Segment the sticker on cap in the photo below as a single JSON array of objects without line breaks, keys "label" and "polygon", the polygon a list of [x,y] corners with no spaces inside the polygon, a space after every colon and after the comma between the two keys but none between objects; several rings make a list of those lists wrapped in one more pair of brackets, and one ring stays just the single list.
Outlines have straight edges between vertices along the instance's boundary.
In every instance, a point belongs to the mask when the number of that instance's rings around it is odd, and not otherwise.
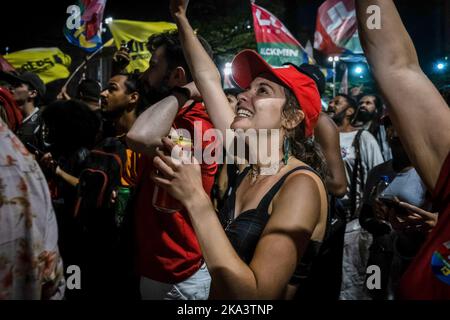
[{"label": "sticker on cap", "polygon": [[431,263],[433,274],[441,281],[450,286],[450,240],[439,247],[433,254]]}]

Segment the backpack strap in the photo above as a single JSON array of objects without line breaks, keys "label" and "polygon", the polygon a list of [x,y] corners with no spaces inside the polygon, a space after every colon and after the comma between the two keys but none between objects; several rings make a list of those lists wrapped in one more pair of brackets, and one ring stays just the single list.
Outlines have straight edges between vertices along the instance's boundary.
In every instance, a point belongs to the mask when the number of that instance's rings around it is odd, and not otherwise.
[{"label": "backpack strap", "polygon": [[[355,149],[355,162],[353,168],[350,189],[350,221],[355,216],[356,208],[357,183],[358,174],[359,176],[360,174],[361,184],[363,179],[362,172],[361,151],[360,144],[361,136],[364,130],[365,129],[360,129],[357,133],[354,140],[352,145]],[[363,187],[363,185],[360,186]]]},{"label": "backpack strap", "polygon": [[268,212],[269,207],[274,197],[278,192],[288,177],[295,172],[300,171],[306,171],[311,172],[318,176],[320,178],[319,174],[313,169],[307,166],[300,166],[295,168],[288,172],[276,182],[274,186],[268,191],[262,199],[257,208],[259,210],[261,210],[265,212]]}]

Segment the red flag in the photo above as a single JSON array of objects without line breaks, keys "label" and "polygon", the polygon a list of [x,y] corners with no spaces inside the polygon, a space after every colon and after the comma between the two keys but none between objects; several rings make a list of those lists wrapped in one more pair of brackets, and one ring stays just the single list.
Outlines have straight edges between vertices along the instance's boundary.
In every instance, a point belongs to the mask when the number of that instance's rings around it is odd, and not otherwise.
[{"label": "red flag", "polygon": [[353,51],[355,53],[359,53],[360,49],[360,45],[355,43],[355,37],[357,34],[357,24],[355,10],[354,0],[326,0],[320,7],[318,11],[314,48],[327,54],[332,54],[341,53],[346,49]]},{"label": "red flag", "polygon": [[270,64],[274,66],[280,66],[286,63],[292,63],[300,66],[303,63],[314,63],[313,59],[309,57],[305,50],[278,18],[264,8],[256,5],[252,2],[252,9],[255,35],[259,54]]},{"label": "red flag", "polygon": [[106,0],[82,0],[85,10],[81,18],[82,20],[86,22],[86,40],[89,40],[98,34],[103,18],[103,14],[106,4]]},{"label": "red flag", "polygon": [[23,118],[22,114],[15,101],[11,93],[6,88],[0,87],[0,108],[4,112],[6,116],[5,120],[9,127],[12,131],[16,131],[22,123]]},{"label": "red flag", "polygon": [[281,22],[281,21],[268,11],[265,9],[252,3],[252,11],[254,20],[255,32],[256,39],[257,43],[280,43],[280,42],[297,46],[300,46],[300,43],[296,40],[285,26]]},{"label": "red flag", "polygon": [[1,54],[0,56],[0,71],[9,72],[15,71],[15,68],[6,60],[4,58]]}]

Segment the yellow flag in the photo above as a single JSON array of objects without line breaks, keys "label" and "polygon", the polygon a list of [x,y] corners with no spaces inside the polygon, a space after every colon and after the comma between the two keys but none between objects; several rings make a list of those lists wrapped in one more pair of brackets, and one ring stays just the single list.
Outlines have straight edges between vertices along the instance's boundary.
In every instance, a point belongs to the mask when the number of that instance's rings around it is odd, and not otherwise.
[{"label": "yellow flag", "polygon": [[114,20],[108,25],[115,41],[116,47],[119,48],[123,42],[129,45],[131,61],[128,67],[128,72],[132,72],[137,69],[142,72],[146,70],[149,66],[149,62],[151,55],[146,46],[149,36],[159,33],[176,29],[176,24],[165,22],[147,22],[124,20]]},{"label": "yellow flag", "polygon": [[58,48],[33,48],[20,51],[14,52],[4,56],[5,59],[15,68],[19,71],[28,71],[37,74],[45,84],[60,79],[66,79],[70,74],[69,68],[71,64],[71,57],[65,54]]}]

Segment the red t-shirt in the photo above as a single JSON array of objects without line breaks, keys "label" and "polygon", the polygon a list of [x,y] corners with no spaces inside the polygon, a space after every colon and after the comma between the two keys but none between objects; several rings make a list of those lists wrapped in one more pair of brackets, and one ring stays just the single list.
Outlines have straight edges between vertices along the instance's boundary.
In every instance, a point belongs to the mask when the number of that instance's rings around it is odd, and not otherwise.
[{"label": "red t-shirt", "polygon": [[[152,200],[154,185],[150,177],[153,170],[152,160],[142,155],[138,168],[139,182],[135,211],[136,223],[135,227],[137,239],[137,264],[139,275],[158,281],[166,283],[178,283],[190,277],[202,266],[202,254],[187,212],[183,208],[180,212],[170,213],[157,212],[152,205]],[[200,102],[181,109],[174,121],[173,128],[178,129],[182,128],[189,131],[194,140],[194,122],[199,120],[202,124],[202,133],[213,127],[204,107]],[[208,165],[203,163],[201,166],[203,186],[206,192],[210,194],[217,169],[217,164]],[[203,150],[209,143],[202,142]]]},{"label": "red t-shirt", "polygon": [[434,211],[439,213],[438,219],[438,223],[417,255],[414,259],[401,280],[399,290],[399,299],[424,300],[439,300],[450,299],[450,153],[444,163],[439,179],[433,194],[433,199]]}]

